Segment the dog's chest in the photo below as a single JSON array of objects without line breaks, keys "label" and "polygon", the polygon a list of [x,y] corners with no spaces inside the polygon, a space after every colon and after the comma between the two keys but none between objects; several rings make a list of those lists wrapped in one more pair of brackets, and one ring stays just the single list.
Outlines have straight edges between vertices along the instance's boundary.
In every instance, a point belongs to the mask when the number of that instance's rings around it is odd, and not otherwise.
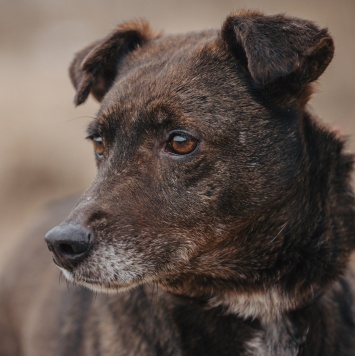
[{"label": "dog's chest", "polygon": [[246,349],[245,356],[273,356],[277,355],[288,356],[295,356],[299,355],[302,347],[301,345],[304,343],[308,333],[308,329],[303,330],[299,335],[297,335],[291,323],[287,320],[283,320],[279,322],[271,322],[263,326],[263,330],[256,332],[253,338],[246,342]]}]

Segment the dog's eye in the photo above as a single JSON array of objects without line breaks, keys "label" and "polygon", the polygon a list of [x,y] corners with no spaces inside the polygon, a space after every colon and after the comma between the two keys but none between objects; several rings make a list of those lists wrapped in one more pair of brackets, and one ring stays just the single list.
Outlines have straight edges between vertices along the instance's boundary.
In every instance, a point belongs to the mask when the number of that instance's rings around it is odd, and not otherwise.
[{"label": "dog's eye", "polygon": [[103,157],[104,151],[104,147],[102,137],[98,136],[94,136],[93,135],[92,140],[94,147],[95,154],[98,160],[101,160]]},{"label": "dog's eye", "polygon": [[174,154],[179,155],[186,155],[193,152],[197,147],[199,143],[199,141],[194,137],[189,134],[185,133],[173,133],[175,134],[171,135],[168,141],[166,148],[167,151]]}]

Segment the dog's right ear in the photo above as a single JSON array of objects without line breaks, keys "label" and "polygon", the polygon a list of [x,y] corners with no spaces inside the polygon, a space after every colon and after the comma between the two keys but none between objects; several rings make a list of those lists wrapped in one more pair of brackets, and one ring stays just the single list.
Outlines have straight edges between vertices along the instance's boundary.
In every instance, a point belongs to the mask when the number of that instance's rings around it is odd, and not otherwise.
[{"label": "dog's right ear", "polygon": [[70,77],[76,90],[76,94],[74,102],[77,106],[85,102],[90,92],[100,102],[112,85],[117,74],[120,60],[126,55],[151,39],[156,38],[148,23],[142,20],[125,23],[118,26],[116,30],[103,39],[95,42],[77,53],[70,67]]}]

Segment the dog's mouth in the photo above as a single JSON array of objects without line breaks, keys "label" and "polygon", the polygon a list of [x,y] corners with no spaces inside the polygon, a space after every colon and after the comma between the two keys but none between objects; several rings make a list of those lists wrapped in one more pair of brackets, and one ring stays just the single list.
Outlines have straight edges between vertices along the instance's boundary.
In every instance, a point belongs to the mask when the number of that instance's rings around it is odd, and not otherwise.
[{"label": "dog's mouth", "polygon": [[128,282],[115,280],[113,281],[107,281],[103,280],[97,276],[85,276],[79,275],[64,268],[59,267],[66,280],[72,283],[83,286],[96,292],[107,293],[115,293],[125,291],[131,289],[140,285],[144,283],[153,281],[153,278],[138,278],[134,280]]}]

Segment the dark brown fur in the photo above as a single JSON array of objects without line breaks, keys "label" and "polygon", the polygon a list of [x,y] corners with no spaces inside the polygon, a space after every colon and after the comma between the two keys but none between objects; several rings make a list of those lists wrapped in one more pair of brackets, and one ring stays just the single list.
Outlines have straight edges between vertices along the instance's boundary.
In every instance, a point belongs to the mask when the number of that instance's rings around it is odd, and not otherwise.
[{"label": "dark brown fur", "polygon": [[[98,155],[98,175],[67,219],[46,238],[55,260],[69,280],[98,291],[124,291],[118,294],[95,296],[85,289],[59,286],[50,267],[45,286],[29,301],[24,296],[19,282],[13,298],[7,286],[2,294],[6,344],[0,339],[4,355],[69,355],[355,355],[352,275],[347,264],[354,245],[354,200],[350,182],[352,157],[343,152],[343,143],[333,132],[319,124],[305,106],[312,92],[312,84],[323,72],[333,57],[334,45],[329,33],[308,21],[282,16],[265,16],[256,12],[239,12],[228,17],[221,30],[170,36],[155,35],[146,23],[137,21],[119,26],[112,34],[79,52],[70,68],[70,75],[77,92],[74,103],[82,104],[91,92],[101,103],[101,109],[89,129],[90,139],[103,138],[102,157]],[[90,246],[81,260],[67,258],[68,246],[57,252],[50,236],[74,227],[79,236],[90,235]],[[198,140],[198,147],[188,155],[174,155],[168,150],[172,132],[188,133]],[[32,291],[49,262],[36,257],[31,278],[19,268],[14,273]],[[16,310],[10,307],[16,303],[23,306]],[[39,248],[32,242],[29,249]],[[30,322],[19,321],[26,316]]]}]

